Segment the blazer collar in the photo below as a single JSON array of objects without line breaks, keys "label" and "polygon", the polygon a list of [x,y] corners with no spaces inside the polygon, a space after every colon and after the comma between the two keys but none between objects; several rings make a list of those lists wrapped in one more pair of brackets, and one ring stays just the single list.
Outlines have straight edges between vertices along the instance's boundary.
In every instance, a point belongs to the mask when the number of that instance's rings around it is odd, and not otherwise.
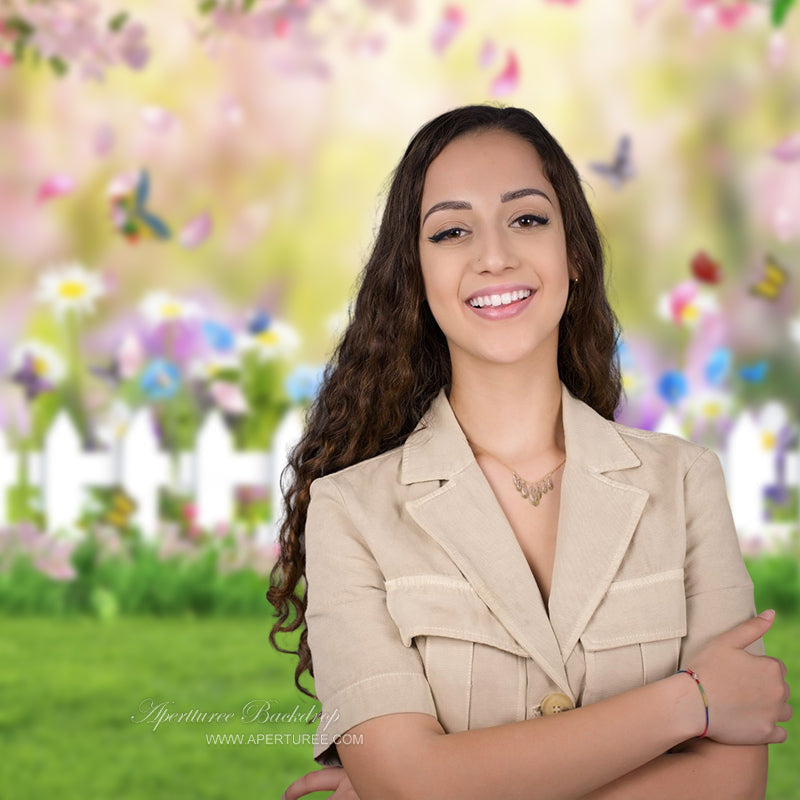
[{"label": "blazer collar", "polygon": [[402,448],[401,483],[431,482],[431,491],[404,504],[413,518],[448,554],[502,624],[560,688],[578,701],[567,679],[565,664],[617,571],[649,496],[646,490],[603,474],[636,467],[642,462],[621,436],[613,423],[571,394],[562,380],[561,393],[566,460],[562,481],[555,560],[548,611],[519,543],[495,495],[480,468],[442,388]]}]

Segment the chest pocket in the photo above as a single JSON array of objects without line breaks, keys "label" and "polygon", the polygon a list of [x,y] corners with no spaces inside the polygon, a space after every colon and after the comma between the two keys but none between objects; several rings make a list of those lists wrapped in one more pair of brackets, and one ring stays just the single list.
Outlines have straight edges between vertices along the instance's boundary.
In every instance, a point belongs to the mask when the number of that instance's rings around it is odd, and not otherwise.
[{"label": "chest pocket", "polygon": [[387,610],[395,622],[404,645],[418,647],[441,725],[447,733],[519,721],[525,718],[526,676],[527,654],[485,604],[466,580],[440,575],[417,575],[386,580]]},{"label": "chest pocket", "polygon": [[583,704],[592,703],[668,676],[678,669],[681,641],[687,630],[683,567],[672,570],[614,582],[587,625],[581,638],[586,660],[586,680]]}]

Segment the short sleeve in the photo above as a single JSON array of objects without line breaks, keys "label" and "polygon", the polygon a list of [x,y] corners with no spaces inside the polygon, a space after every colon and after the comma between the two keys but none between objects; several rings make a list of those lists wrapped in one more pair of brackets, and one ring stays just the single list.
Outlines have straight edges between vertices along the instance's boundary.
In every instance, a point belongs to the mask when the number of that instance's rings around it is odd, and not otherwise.
[{"label": "short sleeve", "polygon": [[341,765],[335,746],[336,739],[353,726],[370,718],[391,713],[421,712],[436,716],[435,706],[419,652],[415,646],[405,647],[399,631],[387,609],[384,577],[364,537],[354,524],[347,510],[340,489],[328,478],[317,478],[311,485],[305,533],[307,598],[306,621],[314,674],[315,693],[321,704],[321,714],[313,746],[313,759],[322,766]]},{"label": "short sleeve", "polygon": [[[681,644],[680,669],[688,667],[697,653],[718,635],[755,616],[753,584],[744,562],[729,501],[721,461],[714,451],[706,448],[688,470],[684,479],[686,523],[686,551],[684,569],[687,618],[687,633]],[[753,655],[765,655],[763,640],[759,638],[745,649]]]}]

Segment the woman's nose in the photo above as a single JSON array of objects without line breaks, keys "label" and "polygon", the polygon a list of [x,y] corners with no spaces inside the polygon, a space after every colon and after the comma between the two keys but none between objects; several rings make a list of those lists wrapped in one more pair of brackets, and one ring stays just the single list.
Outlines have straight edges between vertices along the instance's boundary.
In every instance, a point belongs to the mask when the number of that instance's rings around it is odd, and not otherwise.
[{"label": "woman's nose", "polygon": [[477,268],[482,271],[488,270],[493,271],[498,271],[518,265],[519,261],[514,249],[504,232],[486,228],[476,239],[475,263]]}]

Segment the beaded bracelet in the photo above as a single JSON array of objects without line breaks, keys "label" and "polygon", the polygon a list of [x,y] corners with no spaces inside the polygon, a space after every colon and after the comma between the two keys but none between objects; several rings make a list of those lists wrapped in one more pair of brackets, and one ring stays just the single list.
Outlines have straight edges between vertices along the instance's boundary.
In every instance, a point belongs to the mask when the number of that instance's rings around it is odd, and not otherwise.
[{"label": "beaded bracelet", "polygon": [[709,714],[708,703],[706,695],[697,673],[692,670],[687,668],[687,669],[678,670],[675,674],[683,672],[689,675],[697,684],[701,693],[704,704],[705,710],[706,723],[704,731],[698,738],[702,738],[705,737],[708,731],[709,723]]}]

